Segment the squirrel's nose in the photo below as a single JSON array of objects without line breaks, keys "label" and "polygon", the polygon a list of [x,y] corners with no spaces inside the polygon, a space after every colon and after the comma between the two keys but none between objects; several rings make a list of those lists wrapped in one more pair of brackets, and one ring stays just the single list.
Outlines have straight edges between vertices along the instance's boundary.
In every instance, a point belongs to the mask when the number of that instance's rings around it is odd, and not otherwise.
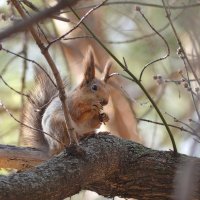
[{"label": "squirrel's nose", "polygon": [[104,99],[103,98],[100,102],[102,106],[104,106],[108,104],[108,100]]}]

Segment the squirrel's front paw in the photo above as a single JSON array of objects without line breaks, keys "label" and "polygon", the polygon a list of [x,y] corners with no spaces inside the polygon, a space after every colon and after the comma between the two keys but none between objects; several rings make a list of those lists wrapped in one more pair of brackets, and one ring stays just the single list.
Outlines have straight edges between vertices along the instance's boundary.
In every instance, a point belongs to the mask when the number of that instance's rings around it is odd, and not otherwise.
[{"label": "squirrel's front paw", "polygon": [[100,122],[104,123],[109,121],[109,118],[107,114],[105,113],[101,113],[99,116],[99,118]]}]

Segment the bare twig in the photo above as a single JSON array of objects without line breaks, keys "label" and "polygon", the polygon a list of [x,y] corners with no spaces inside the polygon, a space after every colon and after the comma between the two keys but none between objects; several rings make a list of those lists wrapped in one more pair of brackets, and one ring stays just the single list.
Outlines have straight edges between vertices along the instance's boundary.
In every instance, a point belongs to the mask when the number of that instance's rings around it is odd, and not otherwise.
[{"label": "bare twig", "polygon": [[[133,38],[120,41],[109,40],[105,40],[106,43],[111,44],[118,44],[116,45],[120,44],[131,43],[146,39],[147,38],[149,38],[153,36],[157,35],[157,33],[153,32],[152,33],[146,34],[142,36],[138,37],[135,37]],[[165,30],[169,25],[169,23],[167,24],[162,28],[158,30],[159,33]]]},{"label": "bare twig", "polygon": [[104,0],[103,2],[98,5],[97,5],[88,11],[79,21],[75,26],[66,33],[54,40],[49,43],[46,48],[48,49],[51,45],[58,41],[62,39],[67,35],[69,34],[80,26],[80,25],[86,18],[87,17],[93,12],[107,2],[109,0]]},{"label": "bare twig", "polygon": [[[36,24],[38,31],[39,32],[40,32],[46,41],[48,44],[49,42],[49,41],[46,35],[43,30],[39,24],[39,23]],[[25,12],[27,15],[27,16],[31,17],[31,14],[29,12],[21,2],[20,3],[20,4],[22,8]],[[29,2],[26,0],[25,0],[25,2]]]},{"label": "bare twig", "polygon": [[[25,59],[24,58],[23,67],[23,68],[21,80],[21,93],[24,93],[26,80],[26,75],[28,64],[27,60]],[[25,58],[27,58],[27,54],[28,48],[27,50],[28,46],[27,39],[28,39],[27,37],[27,33],[25,33],[24,38],[23,49],[22,53],[23,52]],[[24,104],[24,100],[23,96],[21,100],[22,102],[22,107]]]},{"label": "bare twig", "polygon": [[[26,81],[26,75],[28,64],[27,60],[25,59],[24,58],[23,64],[23,68],[21,80],[21,91],[19,92],[24,93]],[[27,32],[25,32],[24,36],[23,51],[22,51],[25,58],[27,58],[28,45],[27,41],[28,37]],[[24,114],[25,104],[24,97],[22,94],[21,99],[21,110],[20,121],[23,122],[24,120]],[[21,135],[22,130],[22,126],[20,126],[20,130],[19,132]]]},{"label": "bare twig", "polygon": [[18,91],[9,85],[0,74],[0,78],[7,87],[18,94],[26,97],[31,101],[29,102],[34,102],[33,98],[32,100],[30,96],[30,95],[24,93],[20,91]]},{"label": "bare twig", "polygon": [[[159,104],[160,100],[161,100],[164,93],[166,89],[166,85],[163,85],[163,86],[160,91],[156,94],[156,98],[154,100],[156,104]],[[142,114],[140,117],[143,118],[149,114],[153,109],[153,107],[151,106],[143,113]],[[139,104],[143,106],[145,104]]]},{"label": "bare twig", "polygon": [[[9,65],[18,57],[16,56],[14,57],[13,57],[8,61],[0,72],[0,75],[4,75],[8,69]],[[17,53],[15,54],[18,55],[19,55],[23,52],[21,51]],[[1,48],[1,50],[2,50],[2,49]],[[8,53],[8,52],[7,51],[7,53]]]},{"label": "bare twig", "polygon": [[91,39],[94,37],[87,35],[86,36],[82,36],[70,37],[62,39],[64,40],[72,40],[79,39],[83,39],[90,38],[88,39],[92,38]]},{"label": "bare twig", "polygon": [[[128,1],[120,0],[122,1],[117,1],[107,2],[104,6],[118,5],[131,4],[135,5],[139,5],[147,7],[152,7],[156,8],[163,9],[163,5],[159,4],[155,4],[143,2],[137,1]],[[170,9],[184,9],[196,7],[200,6],[200,3],[194,3],[192,4],[183,5],[175,6],[169,6]],[[95,5],[89,5],[91,6],[87,6],[76,8],[76,10],[79,10],[93,7]]]},{"label": "bare twig", "polygon": [[188,58],[183,46],[176,30],[171,19],[171,17],[164,0],[162,0],[163,5],[165,10],[167,19],[168,19],[170,24],[173,31],[178,44],[180,49],[179,52],[183,55],[187,62],[187,63],[191,70],[193,74],[193,75],[197,81],[200,87],[200,81],[195,72]]},{"label": "bare twig", "polygon": [[[189,86],[188,88],[190,93],[191,93],[191,95],[194,106],[195,109],[199,120],[200,122],[200,115],[197,104],[196,103],[194,96],[196,94],[192,91],[191,82],[190,81],[187,81]],[[188,80],[190,79],[188,69],[186,62],[186,61],[183,57],[182,60],[185,66],[186,71],[187,79]],[[197,82],[196,78],[195,79]]]},{"label": "bare twig", "polygon": [[42,110],[43,108],[47,108],[47,107],[55,98],[59,96],[58,92],[57,94],[56,94],[50,98],[50,100],[45,104],[40,107],[37,108],[37,110]]},{"label": "bare twig", "polygon": [[187,127],[194,132],[195,131],[192,127],[185,123],[177,119],[177,118],[166,112],[165,113],[165,114],[172,118],[173,118],[174,122],[176,122],[182,124]]},{"label": "bare twig", "polygon": [[[145,40],[143,39],[149,38],[158,34],[155,32],[151,32],[153,33],[146,34],[142,36],[138,37],[125,40],[121,41],[108,40],[104,41],[109,44],[120,44],[129,43],[136,42],[140,40]],[[159,33],[163,31],[168,28],[170,24],[168,22],[167,24],[158,30],[157,30]],[[177,19],[180,14],[177,16],[176,17]]]},{"label": "bare twig", "polygon": [[170,54],[170,49],[168,43],[164,37],[153,27],[149,21],[142,12],[140,8],[137,9],[136,7],[137,12],[138,10],[141,15],[145,20],[151,28],[164,42],[167,48],[167,52],[166,55],[157,59],[152,61],[145,65],[140,74],[139,81],[143,80],[142,79],[143,74],[147,67],[151,65],[156,62],[166,59]]},{"label": "bare twig", "polygon": [[127,68],[128,68],[127,63],[125,58],[123,57],[124,66]]},{"label": "bare twig", "polygon": [[[70,72],[71,74],[70,69],[68,63],[67,57],[65,55],[65,51],[64,46],[60,43],[59,42],[59,47],[61,51],[63,59],[64,59],[65,65],[66,68],[69,75],[68,78],[69,83],[71,83],[71,79]],[[58,31],[54,20],[51,20],[52,25],[55,36],[58,37],[59,35],[59,31]],[[47,4],[48,0],[43,0],[43,3],[46,4]]]},{"label": "bare twig", "polygon": [[[121,41],[107,40],[104,42],[111,44],[119,44],[130,43],[135,42],[149,38],[158,34],[154,31],[152,33],[146,34],[142,36],[129,39]],[[156,31],[160,33],[167,29],[170,25],[170,23],[165,24],[162,28],[161,28]],[[179,18],[184,11],[183,9],[182,11],[173,18],[173,22],[174,21]]]},{"label": "bare twig", "polygon": [[[181,127],[171,124],[169,124],[167,125],[173,128],[179,129],[181,131],[187,132],[191,134],[196,136],[194,132],[184,128],[185,127]],[[164,126],[164,124],[160,122],[154,121],[147,119],[140,118],[136,118],[137,120],[146,122],[155,124],[159,125]]]},{"label": "bare twig", "polygon": [[121,74],[117,72],[114,72],[108,75],[108,79],[115,76],[120,76],[134,82],[135,81],[131,78],[123,74]]},{"label": "bare twig", "polygon": [[16,118],[7,108],[0,100],[0,106],[9,114],[12,119],[13,119],[22,126],[24,126],[35,131],[43,133],[46,135],[47,135],[53,139],[53,140],[57,140],[56,141],[64,146],[66,145],[64,144],[63,143],[63,142],[54,137],[50,134],[46,132],[43,131],[43,130],[32,127],[26,124],[25,124]]},{"label": "bare twig", "polygon": [[[162,0],[163,5],[165,10],[166,16],[170,24],[176,39],[179,46],[178,51],[179,56],[181,57],[184,63],[186,69],[188,81],[189,79],[189,75],[187,69],[187,65],[188,65],[191,71],[199,86],[200,86],[200,81],[191,64],[188,58],[183,46],[176,30],[173,23],[171,18],[170,13],[168,10],[164,0]],[[198,108],[195,101],[193,92],[191,90],[191,94],[194,106],[199,119],[200,121],[200,114],[198,110]],[[188,82],[190,86],[191,89],[191,87],[190,82]]]},{"label": "bare twig", "polygon": [[[145,6],[149,7],[162,8],[163,8],[163,5],[157,4],[146,3],[142,2],[130,1],[125,1],[125,2],[123,1],[119,2],[121,1],[117,1],[113,2],[110,2],[105,5],[123,4],[133,4]],[[170,9],[182,9],[195,7],[200,6],[200,3],[194,3],[192,4],[183,5],[177,6],[169,6]]]},{"label": "bare twig", "polygon": [[[31,2],[27,0],[21,0],[21,2],[22,2],[27,6],[34,11],[39,12],[40,11],[38,7],[36,6]],[[70,22],[70,20],[66,18],[55,15],[50,16],[54,19],[59,20],[59,21]]]},{"label": "bare twig", "polygon": [[[53,80],[49,74],[47,72],[40,64],[33,60],[27,58],[17,53],[15,53],[9,50],[2,47],[2,50],[6,52],[7,53],[9,53],[18,57],[22,59],[30,62],[34,64],[42,70],[50,80],[55,87],[57,87]],[[3,73],[2,71],[1,74]]]},{"label": "bare twig", "polygon": [[[115,1],[113,2],[108,2],[106,5],[122,4],[133,4],[145,6],[149,7],[162,8],[163,8],[163,5],[157,4],[146,3],[137,1]],[[177,6],[169,6],[170,9],[182,9],[195,7],[200,6],[200,3],[194,3],[192,4],[183,5]]]}]

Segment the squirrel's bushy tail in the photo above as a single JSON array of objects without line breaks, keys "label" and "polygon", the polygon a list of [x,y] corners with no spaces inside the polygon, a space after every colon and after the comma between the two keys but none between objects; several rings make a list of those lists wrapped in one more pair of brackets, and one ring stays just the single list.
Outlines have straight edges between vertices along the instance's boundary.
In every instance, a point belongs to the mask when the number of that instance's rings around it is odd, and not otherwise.
[{"label": "squirrel's bushy tail", "polygon": [[[30,94],[30,97],[31,101],[27,101],[24,111],[24,117],[23,124],[27,125],[28,126],[23,126],[22,131],[20,137],[20,144],[23,146],[33,147],[39,149],[43,151],[48,151],[48,144],[45,139],[44,135],[45,134],[40,131],[42,131],[42,127],[41,123],[43,114],[46,108],[51,101],[57,94],[57,89],[53,82],[52,81],[42,69],[37,68],[35,71],[35,86]],[[31,129],[32,126],[35,129]]]}]

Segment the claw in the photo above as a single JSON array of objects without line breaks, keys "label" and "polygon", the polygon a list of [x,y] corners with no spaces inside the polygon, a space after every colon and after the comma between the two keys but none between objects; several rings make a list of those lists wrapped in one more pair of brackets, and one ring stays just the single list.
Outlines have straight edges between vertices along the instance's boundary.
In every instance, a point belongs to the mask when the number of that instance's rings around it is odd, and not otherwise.
[{"label": "claw", "polygon": [[101,110],[103,110],[103,105],[102,107],[101,103],[96,103],[98,104],[93,104],[93,105],[98,112],[100,113]]},{"label": "claw", "polygon": [[101,113],[99,116],[100,123],[101,122],[105,124],[105,122],[108,122],[109,120],[109,118],[107,114],[105,113]]}]

